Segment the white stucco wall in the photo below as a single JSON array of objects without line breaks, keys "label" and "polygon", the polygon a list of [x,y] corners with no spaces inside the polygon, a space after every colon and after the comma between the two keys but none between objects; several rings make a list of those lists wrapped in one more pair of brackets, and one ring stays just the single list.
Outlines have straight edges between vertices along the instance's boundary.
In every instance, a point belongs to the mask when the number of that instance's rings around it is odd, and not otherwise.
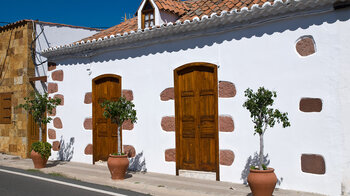
[{"label": "white stucco wall", "polygon": [[[132,89],[138,117],[138,121],[133,130],[123,132],[123,145],[134,145],[137,153],[143,152],[148,171],[171,174],[175,174],[175,162],[165,162],[164,150],[175,147],[175,133],[161,130],[161,117],[174,115],[174,101],[160,101],[160,93],[166,88],[173,87],[173,70],[182,65],[193,62],[209,62],[219,66],[218,73],[218,81],[229,81],[234,83],[237,89],[237,95],[233,98],[219,98],[219,115],[231,115],[236,123],[234,132],[219,134],[219,149],[231,149],[235,154],[234,163],[230,166],[220,166],[220,177],[222,181],[242,183],[241,175],[248,158],[258,151],[259,145],[258,137],[253,135],[253,126],[248,111],[241,107],[246,99],[243,92],[249,87],[255,90],[261,86],[277,91],[278,96],[275,106],[284,112],[288,112],[292,127],[284,129],[279,125],[268,131],[265,137],[265,150],[278,177],[281,181],[280,188],[320,193],[330,195],[340,195],[342,191],[349,192],[350,134],[348,122],[350,105],[349,72],[349,55],[350,8],[339,11],[272,22],[262,25],[189,40],[180,40],[128,50],[110,52],[84,59],[72,58],[56,59],[57,70],[64,70],[64,82],[58,82],[58,94],[65,95],[65,106],[58,106],[57,113],[63,123],[63,128],[56,131],[58,139],[62,138],[67,144],[74,137],[73,157],[70,161],[92,163],[92,155],[84,155],[84,148],[92,142],[92,132],[83,128],[84,119],[92,116],[92,104],[84,104],[84,94],[92,91],[92,79],[103,74],[116,74],[122,76],[122,89]],[[301,154],[322,154],[326,163],[326,173],[322,175],[303,173],[301,169]],[[307,57],[299,57],[294,46],[300,36],[313,35],[317,48],[317,52]],[[299,100],[304,97],[321,98],[323,102],[323,110],[319,113],[304,113],[299,110]],[[52,158],[58,158],[58,153],[54,152]],[[52,122],[48,127],[54,129]]]},{"label": "white stucco wall", "polygon": [[[36,62],[39,66],[36,67],[35,72],[36,77],[43,76],[47,76],[47,62],[42,64],[41,63],[46,61],[46,58],[41,55],[41,51],[50,47],[63,45],[70,44],[74,42],[90,36],[100,31],[90,29],[73,27],[57,25],[52,25],[45,23],[35,22],[36,36],[39,36],[35,43],[35,49],[37,54],[36,57]],[[38,81],[35,83],[36,87],[39,92],[43,92],[47,85]],[[33,40],[35,37],[35,35],[33,35]]]}]

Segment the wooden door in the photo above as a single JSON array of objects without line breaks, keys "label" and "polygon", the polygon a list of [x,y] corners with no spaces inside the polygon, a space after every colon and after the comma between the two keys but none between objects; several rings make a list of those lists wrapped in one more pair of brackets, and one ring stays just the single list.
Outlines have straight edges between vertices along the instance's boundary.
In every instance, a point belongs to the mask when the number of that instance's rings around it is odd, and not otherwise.
[{"label": "wooden door", "polygon": [[93,80],[93,90],[92,94],[93,102],[93,163],[100,160],[107,161],[109,154],[117,152],[117,143],[118,139],[117,128],[117,124],[110,121],[110,119],[106,119],[103,115],[103,109],[100,104],[107,100],[117,101],[121,95],[121,77],[116,75],[103,75],[98,77]]},{"label": "wooden door", "polygon": [[[38,142],[39,140],[39,127],[35,122],[31,114],[28,114],[28,149],[27,156],[30,157],[30,152],[31,146],[34,142]],[[42,141],[45,142],[47,141],[47,129],[46,125],[42,125]]]},{"label": "wooden door", "polygon": [[180,67],[174,71],[175,87],[175,105],[176,127],[176,167],[178,176],[178,169],[205,171],[212,172],[216,172],[217,176],[217,180],[219,180],[218,147],[218,104],[217,81],[217,68],[215,65],[204,63],[193,63]]}]

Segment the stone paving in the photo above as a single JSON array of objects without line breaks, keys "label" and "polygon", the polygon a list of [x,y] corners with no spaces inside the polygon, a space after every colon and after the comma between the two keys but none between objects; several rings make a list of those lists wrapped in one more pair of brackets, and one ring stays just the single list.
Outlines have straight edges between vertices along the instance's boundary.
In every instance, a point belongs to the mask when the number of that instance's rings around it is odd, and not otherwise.
[{"label": "stone paving", "polygon": [[[107,166],[102,164],[98,165],[87,164],[68,162],[55,162],[49,161],[46,168],[40,170],[41,172],[48,173],[59,173],[66,177],[97,184],[120,188],[153,195],[172,196],[227,196],[251,196],[250,189],[245,185],[226,182],[222,182],[196,179],[162,174],[149,172],[145,173],[139,172],[129,172],[126,179],[122,181],[114,181],[110,179],[110,175]],[[26,170],[33,169],[33,164],[31,159],[21,159],[18,157],[2,154],[0,154],[0,166],[12,167]],[[320,194],[317,194],[277,189],[276,189],[273,196],[316,196]]]}]

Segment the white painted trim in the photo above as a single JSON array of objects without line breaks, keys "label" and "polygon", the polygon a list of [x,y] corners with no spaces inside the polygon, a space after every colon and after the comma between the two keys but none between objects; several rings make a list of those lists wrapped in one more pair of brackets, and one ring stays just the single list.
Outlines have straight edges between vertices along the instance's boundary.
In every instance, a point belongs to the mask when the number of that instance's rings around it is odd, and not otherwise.
[{"label": "white painted trim", "polygon": [[[154,1],[155,0],[149,0],[153,7],[154,7],[155,13],[155,26],[157,26],[161,25],[161,21],[160,12],[157,6]],[[138,23],[138,29],[142,29],[142,11],[144,7],[145,3],[148,0],[144,0],[139,8],[138,12],[137,10],[138,16],[137,15],[138,19],[137,17]]]},{"label": "white painted trim", "polygon": [[49,182],[63,185],[72,187],[95,192],[109,195],[116,196],[128,196],[126,195],[125,195],[117,193],[107,191],[93,188],[85,186],[69,183],[56,180],[46,178],[32,175],[16,172],[11,171],[2,169],[0,169],[0,172],[3,172],[11,174],[18,175],[35,179]]}]

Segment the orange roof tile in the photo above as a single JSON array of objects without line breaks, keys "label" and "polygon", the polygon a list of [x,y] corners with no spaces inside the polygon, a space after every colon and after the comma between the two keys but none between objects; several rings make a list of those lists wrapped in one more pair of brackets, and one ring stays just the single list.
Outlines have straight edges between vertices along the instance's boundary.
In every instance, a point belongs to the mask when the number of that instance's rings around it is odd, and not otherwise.
[{"label": "orange roof tile", "polygon": [[186,4],[182,1],[178,0],[154,0],[157,6],[160,10],[168,11],[178,15],[180,16],[186,13],[189,9]]},{"label": "orange roof tile", "polygon": [[[254,4],[258,4],[260,6],[267,2],[274,3],[274,0],[183,0],[185,1],[177,0],[154,0],[157,5],[159,9],[171,12],[178,15],[180,21],[191,20],[195,17],[201,17],[205,15],[209,16],[213,13],[221,14],[220,13],[225,10],[228,11],[235,9],[239,10],[246,6],[249,10]],[[124,22],[94,35],[89,37],[82,40],[85,41],[95,39],[102,38],[106,36],[115,35],[119,33],[123,34],[124,32],[137,31],[138,28],[137,17],[129,19]],[[284,2],[287,0],[283,0]]]},{"label": "orange roof tile", "polygon": [[230,11],[234,9],[235,9],[239,10],[246,6],[249,10],[254,4],[258,4],[260,6],[267,2],[274,3],[274,0],[188,0],[183,2],[189,9],[189,11],[185,13],[181,18],[180,16],[180,20],[190,20],[194,18],[195,17],[199,17],[199,18],[205,15],[210,15],[214,13],[220,14],[223,10]]},{"label": "orange roof tile", "polygon": [[84,41],[96,39],[106,37],[104,36],[109,36],[118,34],[118,33],[122,34],[125,32],[136,31],[138,28],[137,17],[134,17],[123,22],[106,30],[100,32],[92,36],[88,37],[82,40]]}]

